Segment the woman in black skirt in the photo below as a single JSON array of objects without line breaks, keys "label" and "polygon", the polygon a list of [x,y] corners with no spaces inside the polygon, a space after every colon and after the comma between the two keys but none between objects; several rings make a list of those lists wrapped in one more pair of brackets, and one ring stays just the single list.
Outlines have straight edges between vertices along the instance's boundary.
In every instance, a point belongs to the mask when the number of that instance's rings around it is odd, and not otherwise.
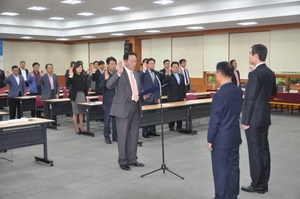
[{"label": "woman in black skirt", "polygon": [[[73,114],[73,120],[75,127],[75,132],[78,133],[82,131],[84,131],[83,124],[85,109],[84,107],[77,104],[78,103],[82,103],[86,102],[86,97],[88,93],[88,78],[86,74],[84,73],[82,63],[83,62],[77,61],[73,67],[71,66],[69,70],[69,78],[68,76],[66,85],[68,86],[71,85],[71,89],[69,94],[69,98],[71,99]],[[79,127],[78,124],[78,117],[79,119]]]}]

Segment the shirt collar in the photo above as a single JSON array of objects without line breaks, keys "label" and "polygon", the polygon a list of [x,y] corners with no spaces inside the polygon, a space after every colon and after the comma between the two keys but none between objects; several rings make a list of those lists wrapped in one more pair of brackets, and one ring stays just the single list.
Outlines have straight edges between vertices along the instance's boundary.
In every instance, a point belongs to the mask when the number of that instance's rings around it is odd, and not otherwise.
[{"label": "shirt collar", "polygon": [[265,62],[262,62],[258,64],[254,67],[254,70],[259,66],[263,64],[265,64]]}]

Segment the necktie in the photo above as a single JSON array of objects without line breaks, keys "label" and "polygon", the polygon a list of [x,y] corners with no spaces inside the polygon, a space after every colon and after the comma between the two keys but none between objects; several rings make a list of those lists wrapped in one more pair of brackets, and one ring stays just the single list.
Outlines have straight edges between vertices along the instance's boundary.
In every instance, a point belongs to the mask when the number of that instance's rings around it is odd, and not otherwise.
[{"label": "necktie", "polygon": [[236,83],[238,87],[240,84],[237,72],[235,69],[234,72],[236,79]]},{"label": "necktie", "polygon": [[185,84],[188,85],[189,84],[188,79],[187,73],[185,68],[184,70],[184,72],[185,76],[184,74],[185,78]]},{"label": "necktie", "polygon": [[136,83],[134,79],[133,71],[131,71],[130,74],[131,87],[132,91],[132,96],[133,94],[132,98],[135,99],[133,100],[137,102],[138,100],[138,94],[137,87]]},{"label": "necktie", "polygon": [[154,83],[155,79],[155,76],[153,72],[151,72],[151,75],[153,83]]}]

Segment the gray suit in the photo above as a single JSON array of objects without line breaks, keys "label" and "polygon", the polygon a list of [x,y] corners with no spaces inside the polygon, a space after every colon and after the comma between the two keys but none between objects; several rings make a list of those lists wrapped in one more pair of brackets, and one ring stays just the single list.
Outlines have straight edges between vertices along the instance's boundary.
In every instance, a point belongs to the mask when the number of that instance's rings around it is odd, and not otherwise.
[{"label": "gray suit", "polygon": [[[180,69],[178,73],[182,74],[183,75],[185,79],[184,79],[186,91],[187,94],[191,88],[191,85],[189,72],[187,68],[184,68],[185,72],[186,70],[186,75],[184,72],[182,67],[180,65]],[[188,83],[189,84],[186,84],[186,77],[187,75]]]},{"label": "gray suit", "polygon": [[[121,165],[132,164],[137,162],[137,149],[139,129],[140,121],[142,112],[141,109],[142,98],[140,98],[138,102],[132,101],[132,92],[128,75],[125,68],[121,76],[118,75],[117,70],[113,73],[112,77],[107,81],[106,86],[109,90],[115,88],[115,95],[113,100],[111,110],[109,114],[116,117],[116,123],[118,135],[118,153],[119,151],[118,163]],[[141,87],[140,80],[139,76],[137,72],[133,71],[134,76],[136,81],[139,93],[142,93]]]}]

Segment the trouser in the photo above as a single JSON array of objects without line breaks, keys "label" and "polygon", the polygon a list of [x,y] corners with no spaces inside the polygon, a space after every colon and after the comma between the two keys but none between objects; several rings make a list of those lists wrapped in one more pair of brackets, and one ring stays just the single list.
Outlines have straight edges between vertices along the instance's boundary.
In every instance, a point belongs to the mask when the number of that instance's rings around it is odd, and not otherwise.
[{"label": "trouser", "polygon": [[[31,117],[40,117],[41,115],[41,111],[39,110],[31,110]],[[34,96],[39,95],[41,94],[35,93],[30,93],[30,96]]]},{"label": "trouser", "polygon": [[104,113],[104,132],[103,132],[105,139],[106,140],[110,139],[111,130],[110,129],[110,121],[112,121],[112,137],[113,139],[117,139],[118,135],[117,137],[116,119],[114,116],[110,116],[110,114],[111,106],[107,105],[102,105],[102,106]]},{"label": "trouser", "polygon": [[[44,105],[44,118],[56,120],[56,116],[52,116],[52,119],[50,116],[50,111],[49,107],[45,105],[45,102]],[[51,90],[50,98],[48,99],[55,99],[54,90]]]},{"label": "trouser", "polygon": [[[177,124],[176,129],[181,129],[182,127],[182,121],[178,121],[176,122]],[[169,124],[169,128],[174,128],[175,124],[175,122],[170,122]]]},{"label": "trouser", "polygon": [[[20,102],[19,100],[12,98],[8,98],[9,110],[10,119],[15,119],[16,115],[16,109],[18,110],[17,113],[17,117],[18,119],[21,118]],[[20,93],[19,96],[21,96]]]},{"label": "trouser", "polygon": [[[156,133],[156,126],[154,125],[150,126],[147,126],[142,128],[142,133],[146,135],[148,134],[148,132],[155,133]],[[148,103],[143,103],[143,105],[147,105],[156,104],[158,103],[152,103],[154,102],[150,103],[146,102]]]}]

